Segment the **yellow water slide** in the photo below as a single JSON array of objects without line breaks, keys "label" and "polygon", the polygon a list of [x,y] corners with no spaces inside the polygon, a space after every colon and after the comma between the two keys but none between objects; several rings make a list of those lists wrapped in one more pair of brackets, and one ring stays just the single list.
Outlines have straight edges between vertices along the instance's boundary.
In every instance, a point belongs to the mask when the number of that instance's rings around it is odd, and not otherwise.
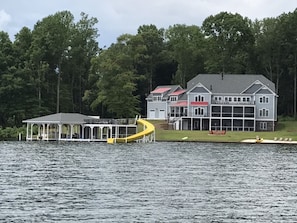
[{"label": "yellow water slide", "polygon": [[[144,130],[142,131],[127,137],[123,138],[108,138],[107,143],[113,144],[114,143],[122,143],[133,142],[140,139],[144,139],[143,138],[152,134],[154,134],[155,130],[155,129],[154,125],[147,121],[143,119],[139,119],[138,118],[137,123],[142,125],[144,126]],[[153,136],[154,138],[154,135]]]}]

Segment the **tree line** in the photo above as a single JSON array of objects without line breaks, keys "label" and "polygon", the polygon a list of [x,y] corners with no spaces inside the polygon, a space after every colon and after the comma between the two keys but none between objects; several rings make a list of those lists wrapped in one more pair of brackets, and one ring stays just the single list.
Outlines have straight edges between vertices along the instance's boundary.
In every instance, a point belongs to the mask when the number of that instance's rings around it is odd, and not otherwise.
[{"label": "tree line", "polygon": [[186,82],[200,73],[262,74],[275,83],[278,96],[278,111],[279,115],[296,117],[297,45],[297,8],[294,12],[284,13],[277,17],[253,21],[236,13],[223,12],[207,17],[200,26],[192,25],[177,24],[164,28],[159,28],[154,25],[143,25],[138,28],[136,34],[124,34],[119,36],[116,42],[107,48],[100,48],[98,41],[99,31],[96,27],[98,19],[81,12],[80,18],[76,23],[71,11],[62,11],[48,16],[37,22],[32,30],[24,26],[15,36],[15,40],[11,41],[7,32],[0,31],[0,127],[21,126],[24,119],[59,112],[75,112],[98,115],[102,117],[132,117],[138,114],[145,115],[146,103],[145,98],[157,85],[177,84],[186,87]]}]

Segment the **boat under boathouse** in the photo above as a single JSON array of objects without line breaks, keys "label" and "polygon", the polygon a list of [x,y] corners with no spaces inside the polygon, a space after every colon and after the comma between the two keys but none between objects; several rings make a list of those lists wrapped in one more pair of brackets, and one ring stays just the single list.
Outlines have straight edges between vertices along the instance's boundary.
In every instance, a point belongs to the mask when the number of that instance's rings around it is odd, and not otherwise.
[{"label": "boat under boathouse", "polygon": [[122,119],[118,120],[112,119],[100,119],[100,117],[93,116],[89,116],[77,113],[58,113],[35,118],[25,120],[22,122],[27,124],[26,140],[29,141],[41,140],[46,141],[75,141],[106,142],[108,138],[120,138],[127,137],[136,133],[137,129],[136,120],[134,119]]}]

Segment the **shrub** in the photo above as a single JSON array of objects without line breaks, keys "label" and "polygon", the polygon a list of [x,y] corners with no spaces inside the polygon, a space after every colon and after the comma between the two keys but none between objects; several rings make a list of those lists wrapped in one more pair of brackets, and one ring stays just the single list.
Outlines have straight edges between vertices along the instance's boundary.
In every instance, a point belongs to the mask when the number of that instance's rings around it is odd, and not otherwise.
[{"label": "shrub", "polygon": [[26,132],[26,128],[24,127],[16,128],[18,127],[10,127],[2,128],[0,125],[0,140],[17,140],[18,138],[19,133],[21,133],[23,136]]}]

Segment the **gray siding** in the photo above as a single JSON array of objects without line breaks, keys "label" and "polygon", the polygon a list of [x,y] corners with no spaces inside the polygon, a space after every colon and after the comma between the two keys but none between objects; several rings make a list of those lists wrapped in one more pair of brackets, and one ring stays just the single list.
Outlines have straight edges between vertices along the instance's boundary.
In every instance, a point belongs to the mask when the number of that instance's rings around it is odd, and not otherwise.
[{"label": "gray siding", "polygon": [[[152,102],[147,102],[147,118],[150,119],[166,119],[167,117],[168,112],[167,107],[167,101],[154,101]],[[154,117],[151,117],[151,111],[154,111],[155,113]],[[159,116],[163,113],[162,111],[164,111],[165,115],[165,118]]]},{"label": "gray siding", "polygon": [[[188,116],[191,117],[199,117],[203,116],[204,117],[209,116],[209,106],[196,106],[191,105],[191,102],[194,102],[196,97],[200,96],[203,97],[203,101],[206,102],[208,102],[208,105],[210,105],[211,101],[211,94],[207,92],[208,93],[192,93],[192,92],[188,94],[189,107],[188,108]],[[204,109],[203,115],[195,115],[195,113],[194,109],[198,107]]]},{"label": "gray siding", "polygon": [[[259,120],[274,120],[275,118],[275,110],[274,112],[275,107],[275,103],[274,101],[275,97],[274,95],[270,93],[271,94],[259,94],[255,95],[256,113],[256,119]],[[268,117],[265,113],[264,115],[263,112],[266,113],[267,110],[268,112]],[[265,100],[268,99],[268,102],[264,101],[263,100],[265,97]],[[260,102],[261,99],[262,97],[262,102]]]}]

